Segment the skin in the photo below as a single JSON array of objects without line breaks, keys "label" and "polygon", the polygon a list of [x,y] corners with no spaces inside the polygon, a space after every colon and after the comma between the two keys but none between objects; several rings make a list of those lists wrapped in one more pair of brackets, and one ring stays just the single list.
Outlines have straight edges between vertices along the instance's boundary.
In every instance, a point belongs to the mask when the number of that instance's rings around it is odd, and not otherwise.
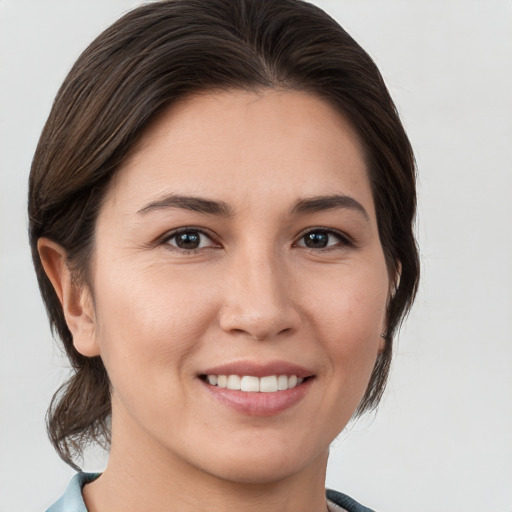
[{"label": "skin", "polygon": [[[375,210],[362,147],[351,125],[324,101],[302,92],[264,90],[255,92],[214,92],[191,97],[169,108],[149,128],[114,179],[98,217],[90,286],[75,287],[66,268],[66,253],[50,240],[41,240],[39,246],[44,265],[60,297],[77,350],[86,356],[102,356],[112,384],[112,447],[108,467],[101,477],[83,489],[89,511],[195,511],[206,507],[211,511],[326,511],[324,485],[329,445],[351,418],[365,390],[379,352],[383,349],[386,305],[391,285],[377,229]],[[241,413],[213,398],[198,375],[213,366],[241,361],[263,363],[278,360],[300,365],[312,374],[307,392],[299,402],[277,414],[262,416]],[[161,204],[162,198],[173,194],[224,202],[231,214],[226,216]],[[340,206],[303,211],[292,210],[298,201],[335,194],[352,198]],[[201,245],[195,250],[179,249],[173,231],[185,227],[200,233]],[[308,247],[304,235],[311,231],[328,243],[326,247]]]}]

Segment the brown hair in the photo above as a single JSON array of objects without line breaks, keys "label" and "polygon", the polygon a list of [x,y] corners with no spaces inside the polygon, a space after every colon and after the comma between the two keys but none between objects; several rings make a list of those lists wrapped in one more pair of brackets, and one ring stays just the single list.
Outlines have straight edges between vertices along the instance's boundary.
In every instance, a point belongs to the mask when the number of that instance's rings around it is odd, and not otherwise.
[{"label": "brown hair", "polygon": [[35,269],[52,328],[61,339],[73,369],[73,375],[55,394],[48,410],[47,421],[49,436],[60,456],[72,467],[87,443],[93,441],[108,445],[110,437],[108,419],[111,410],[109,380],[101,358],[87,358],[76,351],[60,302],[42,266],[36,244],[41,236],[57,242],[66,251],[77,282],[87,283],[88,264],[94,241],[95,222],[109,183],[131,148],[158,113],[178,99],[195,92],[214,89],[288,88],[310,92],[326,100],[350,120],[365,147],[380,236],[390,275],[400,274],[399,284],[388,305],[385,349],[376,362],[368,387],[357,412],[362,413],[375,407],[381,398],[390,368],[393,335],[412,303],[417,287],[420,266],[413,231],[416,203],[414,158],[410,144],[379,71],[369,56],[337,23],[319,8],[299,0],[167,0],[143,5],[128,13],[106,30],[82,53],[60,88],[36,150],[30,175],[29,194],[30,241]]}]

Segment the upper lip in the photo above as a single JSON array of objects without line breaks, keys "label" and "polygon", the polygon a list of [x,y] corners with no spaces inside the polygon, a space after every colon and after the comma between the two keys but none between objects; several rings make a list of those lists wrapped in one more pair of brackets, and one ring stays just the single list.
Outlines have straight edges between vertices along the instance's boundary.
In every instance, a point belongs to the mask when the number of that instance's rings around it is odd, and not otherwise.
[{"label": "upper lip", "polygon": [[232,362],[209,368],[200,374],[205,375],[229,375],[250,376],[261,377],[273,375],[294,375],[301,378],[311,377],[315,374],[306,368],[296,364],[284,361],[280,361],[258,362],[241,360],[241,361]]}]

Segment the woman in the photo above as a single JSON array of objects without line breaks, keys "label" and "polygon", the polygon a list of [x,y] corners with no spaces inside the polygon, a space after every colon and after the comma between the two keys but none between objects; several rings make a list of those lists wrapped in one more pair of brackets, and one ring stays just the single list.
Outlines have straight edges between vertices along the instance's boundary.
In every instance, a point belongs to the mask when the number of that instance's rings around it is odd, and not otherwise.
[{"label": "woman", "polygon": [[60,456],[75,469],[86,444],[94,440],[110,447],[109,463],[101,475],[79,473],[51,511],[180,510],[367,510],[346,495],[324,490],[329,445],[353,416],[375,408],[382,394],[390,365],[393,337],[415,294],[419,270],[412,225],[415,212],[415,176],[412,150],[379,72],[367,54],[326,14],[310,4],[293,0],[176,0],[147,4],[127,14],[97,38],[80,57],[59,91],[34,157],[29,190],[30,240],[38,279],[52,325],[63,342],[75,373],[55,396],[48,413],[49,434]]}]

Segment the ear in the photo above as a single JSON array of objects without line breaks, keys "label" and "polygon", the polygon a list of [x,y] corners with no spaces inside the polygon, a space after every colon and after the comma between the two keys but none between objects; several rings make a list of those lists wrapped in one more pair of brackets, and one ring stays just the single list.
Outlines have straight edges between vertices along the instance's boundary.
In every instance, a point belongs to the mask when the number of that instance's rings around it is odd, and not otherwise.
[{"label": "ear", "polygon": [[396,294],[397,291],[400,284],[402,270],[402,266],[400,261],[397,262],[396,270],[393,276],[391,276],[390,283],[390,299],[393,299]]},{"label": "ear", "polygon": [[384,332],[383,331],[380,335],[379,333],[380,338],[379,339],[378,352],[377,352],[379,355],[383,353],[386,345],[386,341]]},{"label": "ear", "polygon": [[[392,275],[390,272],[388,295],[386,309],[388,308],[390,303],[395,296],[399,286],[401,277],[402,266],[400,261],[397,261],[396,269]],[[382,354],[384,350],[386,345],[386,341],[385,334],[387,331],[387,327],[384,323],[381,330],[378,351],[379,354]]]},{"label": "ear", "polygon": [[66,322],[73,338],[73,343],[78,352],[85,356],[90,357],[98,356],[100,352],[96,334],[96,325],[93,301],[89,288],[85,285],[78,285],[73,281],[71,272],[68,265],[67,253],[60,245],[46,238],[39,238],[37,246],[43,267],[56,292],[61,304]]}]

